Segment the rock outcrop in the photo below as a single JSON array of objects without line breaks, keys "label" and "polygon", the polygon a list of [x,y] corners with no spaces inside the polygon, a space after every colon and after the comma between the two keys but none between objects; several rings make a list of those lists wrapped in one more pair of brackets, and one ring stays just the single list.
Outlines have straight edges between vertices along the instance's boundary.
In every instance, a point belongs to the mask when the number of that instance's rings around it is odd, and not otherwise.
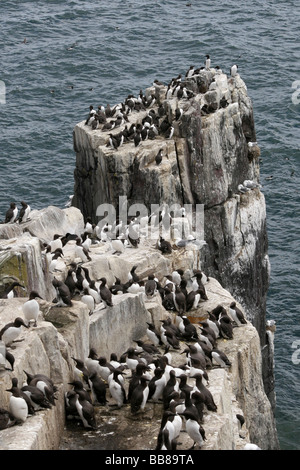
[{"label": "rock outcrop", "polygon": [[[203,424],[207,440],[202,448],[209,450],[242,449],[247,442],[255,443],[262,449],[271,450],[279,448],[273,409],[273,351],[267,342],[265,312],[265,303],[269,278],[265,202],[259,186],[244,193],[238,187],[244,180],[259,181],[259,148],[256,143],[252,106],[244,81],[238,76],[231,78],[213,69],[198,74],[185,81],[189,99],[166,98],[166,87],[154,85],[145,92],[148,98],[155,96],[154,110],[163,109],[163,116],[174,126],[174,136],[168,140],[161,132],[156,138],[143,141],[136,147],[132,140],[115,149],[107,146],[108,134],[100,129],[95,130],[81,122],[74,128],[74,148],[76,152],[75,189],[72,207],[63,210],[53,207],[30,213],[30,220],[22,224],[4,224],[0,226],[0,327],[22,314],[22,306],[32,289],[40,293],[40,313],[37,327],[24,328],[18,342],[9,347],[15,358],[14,370],[0,371],[0,400],[2,408],[9,408],[9,389],[14,376],[23,384],[25,370],[30,373],[42,373],[51,377],[58,388],[56,406],[28,417],[22,425],[1,430],[0,449],[5,450],[28,449],[37,450],[58,449],[65,425],[64,395],[74,377],[74,357],[83,360],[93,347],[100,356],[121,355],[138,339],[145,339],[147,321],[160,326],[160,320],[169,317],[175,323],[176,314],[165,309],[158,293],[148,300],[143,292],[113,295],[113,307],[100,303],[91,315],[80,294],[75,295],[70,306],[59,306],[54,301],[57,294],[52,283],[54,277],[63,282],[72,263],[86,267],[92,279],[97,282],[105,276],[109,288],[118,277],[123,283],[134,265],[141,280],[146,280],[153,273],[163,285],[171,271],[181,268],[185,273],[200,269],[209,277],[205,287],[208,298],[188,314],[195,325],[207,317],[208,313],[221,304],[226,310],[234,299],[247,317],[247,324],[234,328],[233,339],[218,339],[218,347],[230,358],[231,368],[210,367],[208,385],[217,405],[217,412],[205,411]],[[143,205],[150,215],[154,208],[172,208],[173,219],[169,236],[173,248],[170,254],[162,254],[157,247],[158,235],[141,237],[138,249],[125,243],[121,254],[114,253],[110,244],[96,237],[90,248],[90,260],[84,263],[77,257],[75,239],[63,246],[63,257],[51,272],[45,246],[57,235],[73,234],[82,237],[88,216],[96,224],[110,206],[121,211],[125,201],[133,213]],[[162,410],[161,405],[148,403],[144,418],[149,420],[146,435],[129,443],[116,436],[113,449],[155,450]],[[96,407],[102,430],[107,420],[118,417],[125,429],[137,428],[139,416],[133,421],[128,405],[112,412],[108,405]],[[5,287],[15,279],[23,285],[12,300],[3,298]],[[143,109],[128,115],[127,128],[133,123],[142,123],[149,110]],[[171,351],[180,365],[185,341],[180,341],[180,351]],[[188,449],[192,444],[185,435],[178,450]],[[245,426],[240,431],[236,417],[237,413],[245,417]],[[155,158],[160,148],[164,152],[161,164],[156,164]],[[179,107],[183,110],[181,119],[174,119]],[[100,432],[101,446],[105,446],[105,433]],[[190,238],[183,247],[180,238]],[[120,128],[110,131],[114,134],[120,133]],[[183,218],[182,207],[187,211]]]},{"label": "rock outcrop", "polygon": [[[0,400],[2,408],[8,409],[10,394],[6,391],[11,385],[11,377],[16,377],[21,385],[25,381],[24,370],[32,374],[41,373],[50,376],[58,388],[56,405],[49,409],[37,412],[21,425],[2,430],[0,449],[5,450],[30,449],[35,450],[58,449],[65,425],[64,394],[70,387],[69,383],[74,377],[74,357],[85,359],[93,346],[101,356],[109,357],[113,351],[119,356],[139,338],[145,339],[146,326],[149,321],[159,326],[161,319],[171,317],[174,322],[176,314],[164,309],[159,294],[148,300],[143,293],[114,295],[112,308],[102,305],[90,316],[88,309],[78,296],[74,298],[72,306],[59,307],[52,302],[54,292],[50,292],[49,296],[39,300],[40,312],[37,327],[24,328],[17,342],[9,349],[15,357],[14,371],[0,371]],[[277,449],[276,429],[271,405],[264,391],[262,379],[260,341],[256,329],[248,322],[243,327],[235,328],[233,340],[219,339],[218,347],[226,353],[232,364],[231,369],[213,368],[208,370],[210,390],[214,397],[218,407],[217,413],[206,411],[203,425],[207,440],[202,448],[207,450],[228,449],[242,449],[246,442],[254,442],[263,449]],[[193,245],[174,249],[170,255],[162,255],[154,243],[144,240],[137,249],[127,247],[121,255],[115,255],[108,244],[99,242],[90,246],[91,260],[83,264],[88,269],[92,279],[96,280],[105,275],[110,286],[118,276],[125,283],[129,271],[135,264],[137,273],[141,279],[146,279],[150,273],[155,273],[162,284],[167,273],[180,268],[187,272],[197,268],[199,246]],[[210,278],[205,285],[208,299],[201,302],[197,310],[191,311],[189,318],[196,323],[207,316],[207,312],[221,304],[227,309],[233,299],[232,295],[220,285],[217,280]],[[129,444],[132,450],[155,449],[162,408],[149,402],[144,419],[148,419],[147,434]],[[36,271],[29,271],[29,278],[22,280],[26,290],[24,296],[1,300],[0,309],[1,326],[18,316],[22,316],[22,305],[27,299],[28,287],[35,283],[30,274],[35,275]],[[106,419],[118,417],[128,430],[133,426],[128,405],[119,410],[110,411],[108,406],[97,407],[98,420],[103,424]],[[76,261],[74,240],[64,246],[64,263],[56,273],[49,273],[44,279],[52,278],[65,279],[68,267],[72,262]],[[81,227],[83,220],[79,210],[71,208],[62,210],[58,220],[73,218],[73,228]],[[30,235],[30,222],[20,239],[24,236],[37,241],[47,241],[47,230]],[[181,440],[180,450],[188,449],[192,443],[186,435]],[[246,422],[241,433],[235,414],[243,414]],[[126,449],[128,444],[119,437],[114,443],[115,448]],[[1,246],[9,246],[12,254],[14,249],[12,240],[1,240]],[[38,264],[43,257],[43,245],[39,243],[40,256],[35,258]],[[174,356],[182,363],[182,355],[172,350]],[[42,210],[35,218],[47,216],[47,210]],[[53,222],[51,229],[57,234],[59,226]],[[49,208],[47,220],[51,221],[53,208]],[[105,441],[100,432],[101,447]],[[70,226],[65,225],[63,229],[69,232]],[[185,346],[183,341],[180,346],[182,351]],[[138,416],[133,425],[138,426]]]},{"label": "rock outcrop", "polygon": [[[90,216],[96,224],[104,214],[105,204],[112,204],[117,214],[120,209],[120,196],[125,197],[129,208],[137,203],[144,204],[150,216],[156,204],[192,208],[194,224],[196,207],[204,206],[203,226],[193,227],[196,238],[204,239],[206,243],[200,253],[200,263],[203,270],[216,279],[237,298],[244,307],[247,315],[259,333],[263,354],[263,372],[265,387],[273,407],[275,407],[274,382],[270,368],[273,359],[267,340],[265,325],[266,298],[269,284],[270,270],[266,224],[266,212],[264,196],[259,187],[259,164],[260,148],[257,146],[252,103],[245,84],[240,75],[229,77],[218,69],[200,70],[198,74],[181,81],[190,93],[187,98],[167,97],[167,86],[155,85],[146,90],[145,96],[155,96],[156,102],[151,108],[157,113],[163,108],[163,115],[159,120],[160,124],[167,118],[174,128],[173,138],[168,140],[162,132],[153,140],[144,140],[137,148],[132,140],[115,149],[108,145],[109,133],[116,135],[133,124],[141,124],[149,112],[149,108],[131,112],[123,125],[110,131],[94,130],[83,121],[74,127],[74,147],[76,154],[75,184],[73,204],[81,210],[85,219]],[[252,180],[258,187],[244,193],[239,191],[239,185],[245,180]],[[161,148],[164,156],[160,165],[156,164],[155,157]],[[175,119],[177,108],[184,112],[179,120]]]}]

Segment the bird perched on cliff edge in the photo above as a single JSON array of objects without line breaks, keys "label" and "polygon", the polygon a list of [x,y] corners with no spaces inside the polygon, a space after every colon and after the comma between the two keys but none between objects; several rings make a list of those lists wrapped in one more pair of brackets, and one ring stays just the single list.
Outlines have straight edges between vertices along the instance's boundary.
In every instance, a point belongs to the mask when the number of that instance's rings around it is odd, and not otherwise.
[{"label": "bird perched on cliff edge", "polygon": [[4,223],[14,223],[16,220],[18,213],[18,209],[15,203],[13,201],[11,204],[10,202],[10,207],[6,212],[5,219]]},{"label": "bird perched on cliff edge", "polygon": [[71,295],[70,291],[68,287],[63,281],[59,281],[58,279],[54,277],[52,284],[56,290],[57,297],[53,301],[54,304],[55,302],[57,306],[72,306],[73,304],[71,300]]},{"label": "bird perched on cliff edge", "polygon": [[0,340],[4,341],[5,346],[10,346],[17,338],[21,333],[22,331],[22,325],[26,328],[28,328],[23,319],[19,317],[18,317],[16,318],[15,318],[14,322],[10,322],[8,323],[1,329],[0,334]]},{"label": "bird perched on cliff edge", "polygon": [[20,211],[19,216],[17,220],[20,223],[25,222],[28,220],[31,209],[29,205],[23,201],[21,201],[21,205],[22,207]]}]

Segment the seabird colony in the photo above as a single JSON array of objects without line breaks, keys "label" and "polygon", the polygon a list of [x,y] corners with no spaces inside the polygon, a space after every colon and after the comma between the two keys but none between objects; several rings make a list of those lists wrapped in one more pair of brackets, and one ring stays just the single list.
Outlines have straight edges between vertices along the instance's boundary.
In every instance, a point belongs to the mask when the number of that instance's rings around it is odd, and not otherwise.
[{"label": "seabird colony", "polygon": [[[114,296],[130,293],[142,294],[146,302],[158,295],[167,314],[158,327],[151,323],[145,325],[146,333],[145,338],[131,338],[132,344],[119,358],[114,353],[104,358],[100,343],[97,348],[91,348],[88,357],[74,358],[73,380],[69,384],[71,389],[65,393],[65,406],[66,418],[72,418],[81,424],[83,428],[92,431],[97,429],[97,417],[95,409],[112,405],[118,410],[128,406],[132,415],[139,417],[146,411],[149,403],[157,403],[161,408],[161,418],[155,450],[172,450],[177,449],[180,432],[186,430],[192,448],[201,448],[206,440],[205,429],[205,418],[208,413],[215,413],[218,409],[209,386],[209,372],[213,367],[231,368],[231,361],[218,346],[219,339],[233,340],[234,328],[243,326],[247,321],[234,301],[227,310],[222,304],[208,312],[207,318],[196,323],[191,322],[189,316],[201,304],[208,300],[206,286],[211,280],[201,271],[174,270],[160,282],[154,272],[142,280],[136,271],[138,266],[131,266],[126,283],[117,278],[109,287],[106,278],[92,279],[87,264],[93,260],[91,244],[107,244],[111,253],[120,254],[131,248],[138,248],[142,220],[137,217],[131,219],[125,227],[113,227],[106,224],[100,229],[87,218],[82,236],[70,233],[57,234],[44,245],[44,254],[56,295],[51,304],[56,307],[72,307],[74,299],[84,301],[91,316],[98,310],[114,308]],[[96,112],[91,105],[89,116],[85,124],[105,132],[125,125],[118,135],[109,135],[107,145],[115,149],[124,143],[132,141],[136,147],[146,138],[155,138],[159,135],[171,137],[173,124],[166,117],[161,106],[154,112],[155,97],[151,95],[146,97],[141,90],[138,96],[129,95],[123,103],[112,108],[99,106]],[[23,423],[40,410],[51,409],[55,404],[57,387],[50,378],[40,373],[30,374],[24,370],[25,382],[21,385],[13,376],[11,388],[6,391],[10,394],[9,410],[0,407],[0,429]],[[40,309],[41,297],[38,292],[31,291],[22,309],[23,318],[17,316],[13,322],[1,326],[0,339],[3,345],[0,357],[6,373],[14,373],[14,357],[11,348],[21,333],[38,326],[38,319],[44,316]],[[184,78],[180,74],[169,82],[165,99],[175,96],[179,99],[191,99],[194,94],[185,87],[185,80],[201,71],[191,66]],[[160,237],[156,247],[165,256],[171,255],[173,249],[185,249],[189,239],[175,246]],[[147,115],[141,124],[127,126],[128,114],[148,109]],[[13,203],[6,215],[5,223],[14,223],[18,221],[16,207]],[[8,299],[18,294],[15,288],[26,289],[19,283],[9,286],[3,297]],[[65,248],[71,244],[73,248],[73,261],[64,255]],[[118,239],[110,237],[111,231],[118,229]],[[176,110],[175,119],[181,119],[182,111]],[[137,237],[130,237],[131,229],[138,233]],[[207,55],[205,68],[210,67],[210,59]],[[156,165],[161,163],[161,152],[156,159]],[[156,79],[153,85],[162,86]],[[149,218],[142,223],[149,224]],[[248,182],[246,188],[251,189]],[[160,217],[158,224],[163,222]]]}]

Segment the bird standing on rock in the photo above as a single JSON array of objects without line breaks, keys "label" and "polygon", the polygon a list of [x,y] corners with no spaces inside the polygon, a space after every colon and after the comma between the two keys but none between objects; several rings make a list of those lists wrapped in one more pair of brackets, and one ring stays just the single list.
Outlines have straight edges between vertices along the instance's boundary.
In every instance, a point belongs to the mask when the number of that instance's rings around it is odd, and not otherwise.
[{"label": "bird standing on rock", "polygon": [[7,286],[9,287],[6,287],[2,296],[2,298],[6,299],[10,299],[15,297],[16,294],[15,289],[17,287],[21,287],[22,290],[25,290],[21,283],[17,281],[14,281]]},{"label": "bird standing on rock", "polygon": [[104,277],[100,279],[101,282],[99,290],[100,292],[100,296],[102,301],[105,305],[106,307],[109,306],[109,307],[113,306],[112,299],[112,294],[108,287],[106,285],[107,282],[105,277],[104,279]]},{"label": "bird standing on rock", "polygon": [[13,201],[11,204],[10,202],[10,207],[6,212],[5,219],[4,223],[13,223],[16,221],[18,213],[18,209],[15,203]]},{"label": "bird standing on rock", "polygon": [[163,149],[160,149],[157,154],[155,158],[156,165],[160,165],[160,164],[162,161],[162,155]]},{"label": "bird standing on rock", "polygon": [[97,429],[97,427],[95,417],[95,409],[93,405],[87,400],[83,391],[82,390],[78,390],[76,391],[78,398],[77,396],[76,407],[79,415],[82,421],[84,428],[88,428]]},{"label": "bird standing on rock", "polygon": [[44,394],[46,398],[51,404],[55,406],[55,400],[56,398],[55,393],[57,392],[57,388],[53,382],[50,378],[43,374],[35,374],[33,375],[25,371],[23,372],[26,374],[27,380],[27,384],[31,386],[35,386],[44,393]]},{"label": "bird standing on rock", "polygon": [[77,237],[76,241],[75,252],[75,256],[76,258],[80,258],[83,263],[85,263],[89,261],[91,261],[91,257],[90,257],[88,252],[86,248],[82,246],[81,238]]},{"label": "bird standing on rock", "polygon": [[17,422],[21,423],[25,422],[28,416],[28,406],[26,400],[22,395],[21,391],[20,390],[17,386],[12,386],[11,388],[6,390],[6,391],[11,392],[11,394],[9,402],[9,410],[11,414]]},{"label": "bird standing on rock", "polygon": [[10,427],[15,425],[17,421],[10,411],[7,410],[3,408],[0,408],[0,430],[6,429]]},{"label": "bird standing on rock", "polygon": [[5,346],[10,346],[18,337],[21,334],[23,325],[25,328],[29,328],[21,317],[17,317],[13,322],[10,322],[5,325],[0,331],[0,340],[4,341]]},{"label": "bird standing on rock", "polygon": [[205,438],[205,433],[203,428],[198,420],[193,413],[191,413],[188,409],[181,414],[184,416],[186,423],[186,430],[189,436],[193,441],[193,444],[191,448],[192,450],[198,443],[199,449],[203,446]]},{"label": "bird standing on rock", "polygon": [[131,413],[134,414],[144,410],[149,394],[149,390],[148,381],[146,377],[142,375],[140,379],[140,383],[136,386],[132,392],[130,401],[131,409]]},{"label": "bird standing on rock", "polygon": [[23,201],[21,201],[21,205],[22,207],[20,211],[19,216],[17,220],[19,224],[20,224],[27,221],[29,217],[29,215],[31,211],[31,209],[29,205]]},{"label": "bird standing on rock", "polygon": [[157,284],[155,280],[155,276],[152,274],[151,273],[148,277],[148,279],[145,284],[145,293],[147,297],[153,297],[157,289]]},{"label": "bird standing on rock", "polygon": [[147,322],[148,328],[147,326],[146,333],[146,334],[150,341],[156,346],[158,346],[162,344],[161,339],[160,333],[159,333],[154,324],[150,323]]},{"label": "bird standing on rock", "polygon": [[73,304],[71,299],[71,295],[70,291],[68,287],[63,281],[59,281],[58,279],[54,277],[52,284],[54,287],[56,291],[57,297],[53,301],[58,307],[65,306],[72,306]]},{"label": "bird standing on rock", "polygon": [[125,404],[127,403],[126,392],[123,385],[120,381],[118,376],[123,374],[123,372],[117,369],[113,371],[113,376],[109,383],[109,390],[113,399],[115,400],[118,408],[120,408]]}]

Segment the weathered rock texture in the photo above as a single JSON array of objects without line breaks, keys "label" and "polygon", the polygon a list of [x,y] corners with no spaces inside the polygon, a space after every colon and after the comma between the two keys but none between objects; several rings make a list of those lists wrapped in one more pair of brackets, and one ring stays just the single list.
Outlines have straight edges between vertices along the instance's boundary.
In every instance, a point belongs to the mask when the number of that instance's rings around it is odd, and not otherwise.
[{"label": "weathered rock texture", "polygon": [[[52,281],[54,275],[63,280],[71,262],[77,262],[74,241],[64,247],[64,257],[55,273],[49,273],[49,265],[42,249],[56,234],[83,233],[84,221],[89,215],[97,223],[96,211],[100,204],[111,203],[118,209],[119,196],[127,196],[128,204],[143,203],[151,211],[151,204],[202,204],[205,210],[204,237],[206,244],[202,249],[193,244],[173,250],[172,254],[164,256],[156,249],[156,239],[143,239],[138,249],[128,248],[119,256],[113,254],[107,242],[91,245],[91,262],[85,263],[93,280],[98,280],[105,275],[110,286],[117,275],[125,283],[130,268],[137,264],[137,272],[143,280],[152,272],[162,281],[175,269],[191,270],[199,267],[211,278],[206,286],[208,297],[191,316],[196,322],[220,303],[226,308],[235,297],[248,318],[247,326],[235,328],[233,341],[219,340],[219,344],[233,364],[229,370],[209,369],[209,386],[218,405],[218,413],[207,412],[204,422],[207,440],[203,449],[241,449],[246,442],[254,442],[264,449],[278,449],[276,429],[271,403],[272,393],[272,360],[265,337],[265,303],[269,274],[264,197],[258,188],[241,196],[236,187],[245,179],[259,180],[258,149],[247,144],[255,140],[252,107],[244,82],[238,76],[233,80],[212,70],[189,79],[188,88],[196,93],[190,101],[164,100],[165,87],[156,87],[147,91],[154,92],[170,119],[178,104],[185,110],[180,122],[173,121],[175,129],[174,138],[167,141],[161,136],[153,141],[146,141],[136,148],[133,143],[126,143],[116,151],[106,147],[107,135],[99,131],[92,131],[81,122],[74,130],[76,157],[74,207],[62,210],[53,207],[31,213],[31,220],[23,224],[2,225],[0,229],[1,246],[0,259],[2,289],[12,279],[19,279],[25,288],[16,299],[1,300],[0,309],[1,327],[17,315],[22,316],[21,306],[32,289],[38,290],[44,299],[40,301],[41,313],[37,328],[26,329],[12,351],[15,356],[15,370],[0,372],[0,398],[2,407],[7,408],[12,377],[17,377],[21,384],[24,380],[24,371],[49,374],[59,388],[57,404],[50,410],[38,412],[22,425],[1,431],[0,449],[58,449],[64,426],[64,392],[69,389],[68,383],[74,376],[74,364],[72,357],[85,358],[92,346],[101,355],[109,356],[110,352],[123,353],[136,339],[145,337],[146,323],[150,318],[157,326],[165,316],[172,315],[163,308],[158,295],[149,301],[141,294],[125,294],[116,297],[112,308],[100,308],[90,316],[87,307],[76,297],[72,307],[58,307],[52,301],[55,296]],[[146,431],[152,440],[131,442],[129,447],[119,439],[116,448],[154,449],[161,414],[149,404],[149,426]],[[128,429],[128,407],[116,411],[98,410],[102,425],[106,416],[118,417]],[[244,440],[239,437],[235,414],[242,413],[245,417]],[[216,112],[201,116],[201,106],[206,103],[212,105]],[[163,162],[158,167],[153,160],[161,146],[164,150]],[[130,115],[130,121],[140,122],[147,111]],[[225,95],[230,105],[224,108],[218,108],[220,98]],[[216,90],[208,90],[214,76],[217,86]],[[192,445],[183,438],[183,450]],[[269,373],[264,388],[262,380]],[[105,440],[100,432],[101,446]],[[271,363],[264,367],[269,358]]]},{"label": "weathered rock texture", "polygon": [[[191,99],[166,99],[167,86],[153,86],[146,91],[146,95],[155,94],[157,103],[153,107],[156,111],[159,105],[164,106],[165,114],[161,120],[167,116],[175,129],[173,139],[167,140],[161,134],[154,140],[145,140],[136,148],[133,142],[125,143],[116,150],[108,147],[108,132],[93,130],[82,121],[74,128],[74,147],[76,154],[75,184],[73,204],[81,210],[85,218],[89,216],[98,223],[97,210],[100,205],[109,203],[119,210],[119,196],[127,196],[128,207],[136,203],[143,203],[151,214],[151,206],[155,204],[183,205],[204,205],[204,224],[203,231],[206,244],[200,254],[202,269],[215,278],[242,303],[248,317],[259,332],[263,354],[263,372],[265,387],[271,403],[275,407],[274,383],[270,367],[272,361],[266,335],[265,324],[266,299],[270,272],[269,266],[265,200],[261,191],[257,188],[242,195],[238,190],[238,185],[247,179],[259,182],[259,160],[260,150],[256,141],[252,102],[248,94],[246,85],[239,75],[232,78],[211,68],[185,80],[186,87],[195,94]],[[129,114],[128,128],[132,123],[141,123],[149,109]],[[158,167],[154,160],[159,148],[163,149],[163,161]],[[181,120],[175,121],[175,111],[178,106],[184,110]],[[216,110],[205,115],[201,110],[204,104]],[[228,106],[220,107],[221,97],[227,98]],[[118,134],[121,128],[111,130],[112,134]],[[203,235],[196,232],[196,237]]]},{"label": "weathered rock texture", "polygon": [[[0,372],[0,400],[2,408],[8,408],[10,394],[5,390],[11,387],[11,378],[16,376],[21,385],[25,379],[24,370],[31,373],[43,373],[51,377],[59,390],[56,405],[50,410],[36,412],[35,416],[29,416],[24,424],[1,431],[0,449],[5,450],[25,449],[38,450],[59,449],[65,425],[64,394],[69,388],[68,384],[74,377],[74,363],[71,357],[86,358],[91,347],[95,348],[99,354],[108,357],[115,351],[119,357],[137,338],[145,338],[146,322],[151,321],[159,326],[160,320],[169,316],[174,320],[174,314],[163,309],[159,294],[148,300],[140,293],[113,296],[113,307],[97,309],[90,317],[87,307],[76,297],[72,307],[58,307],[49,300],[40,300],[40,315],[37,328],[24,329],[17,341],[10,350],[15,356],[15,370]],[[264,391],[262,380],[260,342],[256,329],[248,322],[244,327],[234,328],[234,340],[219,340],[218,347],[226,353],[233,366],[228,370],[216,368],[208,370],[209,380],[208,386],[218,407],[217,413],[205,412],[204,426],[207,440],[203,450],[241,450],[247,442],[254,442],[263,449],[277,449],[276,427],[270,403]],[[138,266],[136,272],[143,280],[152,271],[163,282],[164,276],[179,266],[186,271],[195,268],[197,247],[182,248],[165,257],[159,253],[154,244],[144,241],[138,249],[128,248],[120,255],[114,255],[106,243],[99,243],[91,247],[91,261],[85,264],[94,280],[106,274],[110,286],[116,275],[126,282],[128,270],[134,265]],[[162,405],[148,403],[144,417],[132,418],[129,405],[119,410],[109,410],[110,406],[96,407],[99,428],[94,435],[95,448],[108,449],[155,450],[162,410]],[[208,300],[201,302],[197,310],[190,312],[190,319],[195,322],[206,317],[208,311],[221,304],[227,309],[233,299],[232,295],[220,285],[217,280],[211,278],[206,285]],[[0,305],[0,321],[2,325],[18,316],[22,316],[22,305],[26,299],[19,297],[12,299],[2,299]],[[114,439],[106,444],[111,422],[117,418],[119,429],[126,429],[126,436],[135,436],[130,442],[116,431]],[[70,242],[66,245],[64,260],[69,264],[74,258],[74,244]],[[178,449],[186,450],[193,444],[184,432]],[[245,415],[245,424],[241,435],[236,418],[237,413]],[[183,356],[173,351],[175,365],[181,364]],[[62,279],[66,277],[66,268],[56,275]],[[181,350],[186,346],[182,341]],[[136,429],[140,430],[137,438]]]}]

